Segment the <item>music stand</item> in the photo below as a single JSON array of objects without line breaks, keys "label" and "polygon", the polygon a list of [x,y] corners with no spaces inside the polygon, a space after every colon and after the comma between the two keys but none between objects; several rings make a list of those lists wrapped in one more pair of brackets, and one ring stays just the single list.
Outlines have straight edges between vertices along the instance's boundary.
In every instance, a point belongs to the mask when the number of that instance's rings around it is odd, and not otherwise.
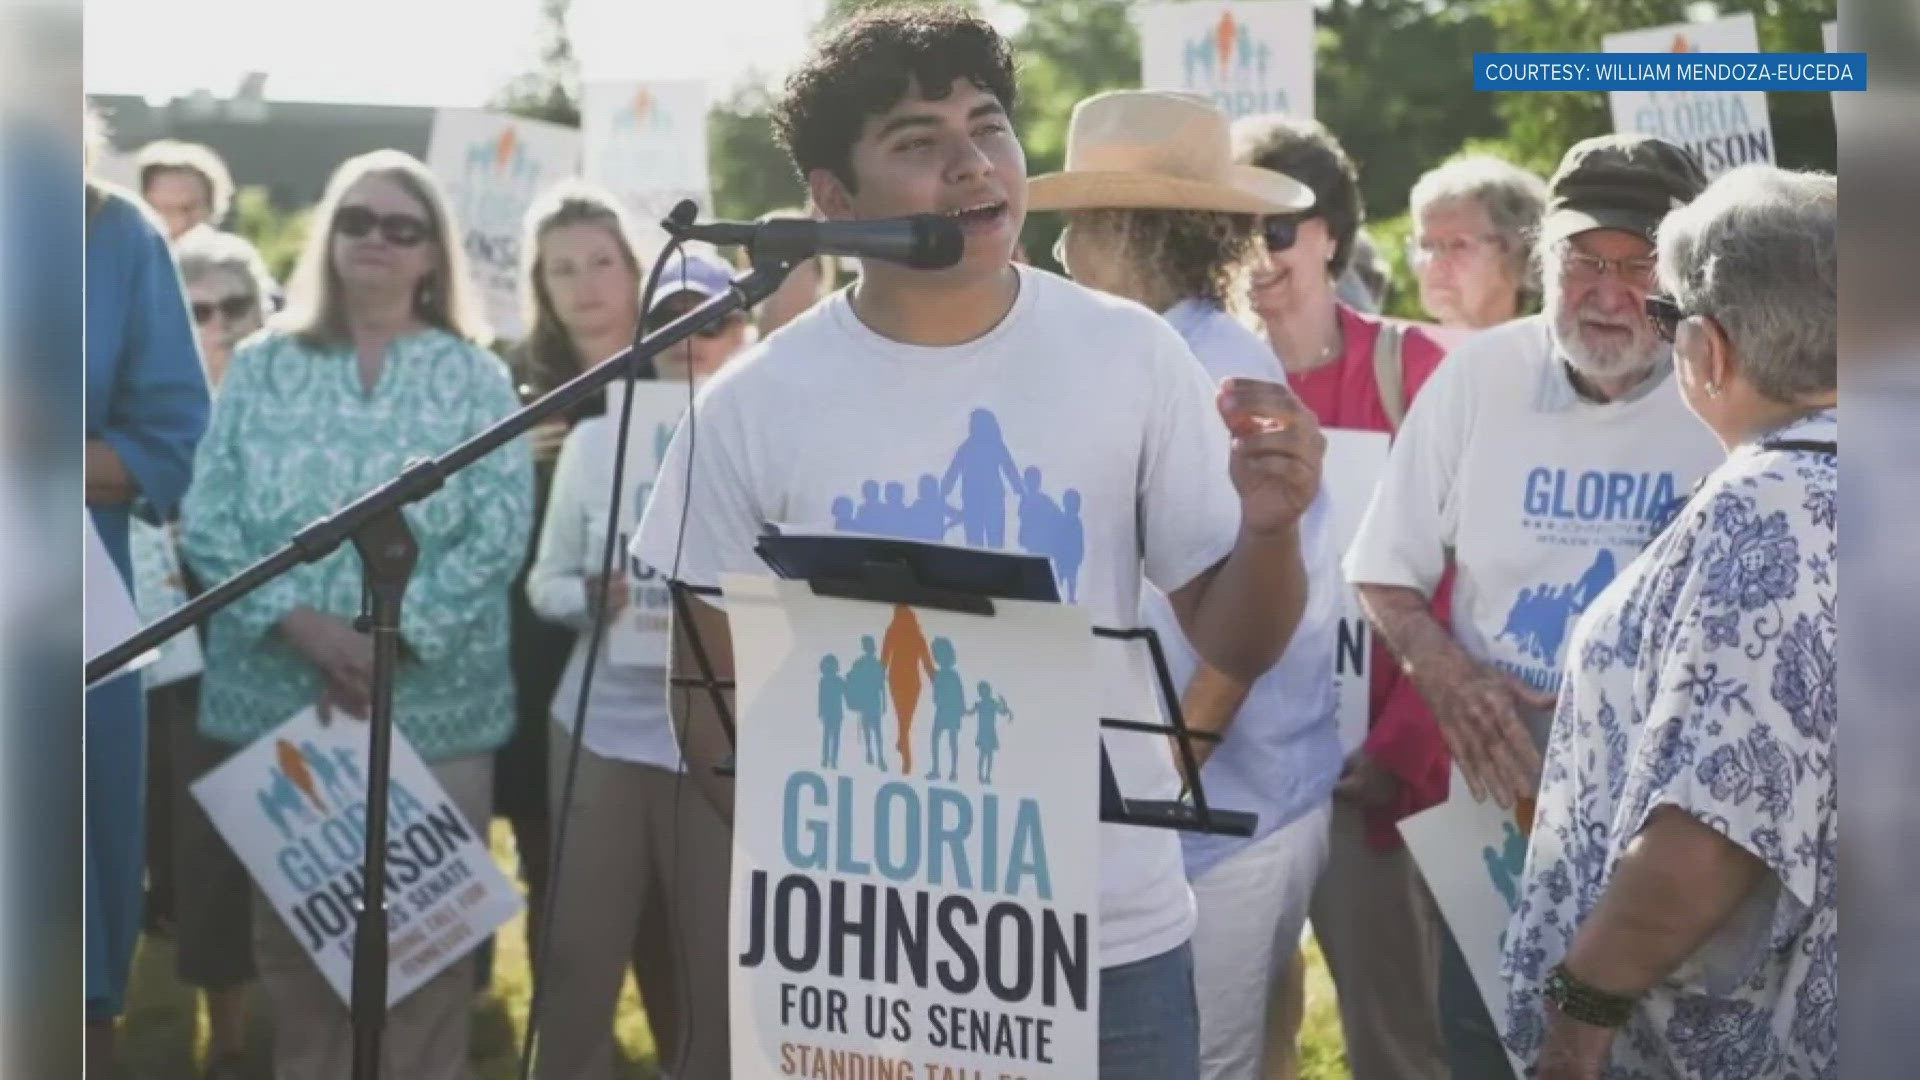
[{"label": "music stand", "polygon": [[[992,617],[996,599],[1060,603],[1051,563],[1042,557],[856,534],[783,533],[771,525],[754,549],[779,578],[805,581],[815,595]],[[1102,740],[1100,758],[1100,821],[1244,838],[1252,836],[1258,817],[1251,812],[1215,808],[1208,802],[1192,746],[1194,740],[1218,741],[1219,735],[1187,728],[1157,634],[1150,626],[1121,629],[1093,627],[1095,637],[1147,643],[1169,724],[1101,717],[1101,728],[1172,736],[1189,778],[1189,801],[1134,799],[1121,793]],[[705,689],[731,743],[737,747],[736,725],[721,692],[734,684],[715,678],[710,657],[691,620],[686,595],[719,596],[720,589],[669,581],[675,612],[686,634],[699,676],[673,678],[673,686]],[[716,769],[730,775],[730,763]]]}]

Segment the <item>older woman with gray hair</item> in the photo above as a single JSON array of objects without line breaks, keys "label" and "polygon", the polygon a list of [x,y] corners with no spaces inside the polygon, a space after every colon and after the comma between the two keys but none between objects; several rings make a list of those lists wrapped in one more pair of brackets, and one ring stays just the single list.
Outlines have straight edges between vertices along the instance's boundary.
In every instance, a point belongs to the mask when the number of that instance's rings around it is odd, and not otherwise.
[{"label": "older woman with gray hair", "polygon": [[1660,226],[1658,275],[1666,294],[1646,302],[1660,335],[1672,341],[1680,394],[1729,452],[1668,525],[1581,616],[1570,643],[1571,664],[1552,729],[1520,902],[1504,939],[1507,1045],[1544,1078],[1834,1076],[1837,1043],[1836,518],[1836,180],[1752,165],[1727,174]]},{"label": "older woman with gray hair", "polygon": [[1417,277],[1422,305],[1443,327],[1480,330],[1525,314],[1539,298],[1540,286],[1529,249],[1547,200],[1547,187],[1539,176],[1501,159],[1483,154],[1454,158],[1422,175],[1410,192],[1410,214],[1415,225],[1408,244],[1409,263]]}]

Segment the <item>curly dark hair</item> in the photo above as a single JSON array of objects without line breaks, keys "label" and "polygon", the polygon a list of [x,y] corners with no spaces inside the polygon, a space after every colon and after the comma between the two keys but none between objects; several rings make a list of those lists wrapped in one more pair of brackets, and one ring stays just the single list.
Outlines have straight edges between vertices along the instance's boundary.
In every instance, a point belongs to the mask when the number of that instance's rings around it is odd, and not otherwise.
[{"label": "curly dark hair", "polygon": [[1131,209],[1095,209],[1072,212],[1070,219],[1076,228],[1085,228],[1094,235],[1118,238],[1121,257],[1145,279],[1138,282],[1150,295],[1141,299],[1168,306],[1186,299],[1201,299],[1221,308],[1233,308],[1244,293],[1244,281],[1249,261],[1256,249],[1256,216],[1195,210]]},{"label": "curly dark hair", "polygon": [[1234,125],[1235,158],[1244,164],[1279,172],[1298,180],[1314,191],[1315,205],[1305,215],[1323,218],[1335,242],[1335,252],[1328,267],[1330,276],[1337,279],[1345,272],[1353,256],[1356,234],[1365,217],[1356,167],[1334,135],[1319,121],[1275,116],[1246,117]]},{"label": "curly dark hair", "polygon": [[819,39],[809,59],[789,76],[771,115],[776,133],[792,160],[803,184],[814,169],[828,168],[851,191],[858,190],[849,161],[867,119],[890,111],[913,88],[933,101],[946,96],[955,79],[966,78],[983,91],[993,94],[1010,116],[1014,111],[1016,93],[1013,58],[1006,42],[987,21],[960,7],[913,4],[870,9],[832,27]]}]

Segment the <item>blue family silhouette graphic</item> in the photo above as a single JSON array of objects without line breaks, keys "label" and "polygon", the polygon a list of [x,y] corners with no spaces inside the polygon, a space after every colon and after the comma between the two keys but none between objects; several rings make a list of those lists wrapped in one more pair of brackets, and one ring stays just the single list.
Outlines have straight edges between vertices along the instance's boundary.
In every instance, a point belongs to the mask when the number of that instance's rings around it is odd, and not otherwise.
[{"label": "blue family silhouette graphic", "polygon": [[1522,589],[1511,608],[1498,638],[1514,640],[1525,653],[1541,664],[1550,666],[1555,663],[1570,624],[1602,592],[1615,576],[1615,562],[1611,552],[1603,548],[1598,552],[1594,561],[1576,582],[1557,586],[1546,584]]},{"label": "blue family silhouette graphic", "polygon": [[267,783],[256,791],[256,804],[285,840],[292,841],[296,826],[315,824],[328,810],[329,800],[335,812],[361,798],[364,782],[353,752],[343,747],[327,751],[308,740],[296,747],[282,738],[275,745],[275,764],[269,769]]},{"label": "blue family silhouette graphic", "polygon": [[[955,645],[949,638],[936,637],[928,648],[932,661],[930,694],[934,711],[929,740],[931,767],[924,780],[940,780],[944,771],[947,782],[957,782],[960,769],[960,736],[967,717],[976,717],[977,780],[990,785],[995,757],[1000,745],[998,723],[1013,720],[1013,710],[986,679],[976,683],[976,699],[969,705]],[[844,669],[839,657],[829,652],[818,663],[817,715],[821,725],[821,769],[840,769],[840,734],[848,711],[859,721],[864,762],[882,772],[892,772],[884,749],[881,720],[887,708],[888,672],[872,634],[861,637],[859,655]],[[907,742],[913,718],[909,715],[901,725],[900,772],[911,774],[911,751]],[[905,696],[895,693],[896,709],[917,710],[918,692]]]},{"label": "blue family silhouette graphic", "polygon": [[821,658],[818,700],[822,730],[821,769],[838,769],[840,732],[844,715],[843,708],[848,695],[845,680],[840,676],[838,659],[830,654]]},{"label": "blue family silhouette graphic", "polygon": [[1078,581],[1086,552],[1081,492],[1069,487],[1056,497],[1046,491],[1042,469],[1032,466],[1020,469],[1008,447],[999,420],[991,410],[976,407],[969,416],[968,432],[940,477],[924,472],[912,482],[913,498],[908,500],[909,483],[870,478],[862,483],[858,495],[840,495],[831,501],[829,510],[835,530],[933,542],[947,542],[956,526],[968,547],[1006,550],[1009,495],[1014,499],[1018,518],[1013,539],[1021,551],[1050,558],[1063,599],[1076,602]]},{"label": "blue family silhouette graphic", "polygon": [[844,678],[844,692],[846,705],[858,718],[864,758],[867,764],[885,771],[888,767],[882,739],[881,724],[886,698],[885,673],[877,654],[874,636],[866,635],[861,638],[862,653],[849,667]]},{"label": "blue family silhouette graphic", "polygon": [[1510,821],[1503,821],[1504,844],[1498,850],[1492,845],[1483,846],[1482,856],[1493,884],[1505,900],[1509,913],[1519,905],[1519,882],[1524,869],[1529,839]]},{"label": "blue family silhouette graphic", "polygon": [[976,743],[978,753],[978,779],[983,784],[991,784],[994,759],[999,745],[996,721],[1003,717],[1011,722],[1013,715],[1004,698],[996,696],[989,681],[983,680],[978,683],[978,696],[974,705],[969,707],[967,712],[980,718]]}]

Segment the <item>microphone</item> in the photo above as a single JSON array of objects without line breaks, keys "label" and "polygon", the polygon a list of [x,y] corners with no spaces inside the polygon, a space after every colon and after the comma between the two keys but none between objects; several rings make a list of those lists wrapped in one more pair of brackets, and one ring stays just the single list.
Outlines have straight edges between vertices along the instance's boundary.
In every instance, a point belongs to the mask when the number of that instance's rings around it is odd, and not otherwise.
[{"label": "microphone", "polygon": [[728,222],[693,223],[677,209],[663,224],[669,232],[684,239],[701,241],[719,246],[746,246],[755,262],[771,261],[794,262],[817,255],[880,259],[924,270],[943,269],[957,264],[964,253],[964,238],[957,220],[936,214],[862,221],[821,221],[781,217],[756,223]]}]

